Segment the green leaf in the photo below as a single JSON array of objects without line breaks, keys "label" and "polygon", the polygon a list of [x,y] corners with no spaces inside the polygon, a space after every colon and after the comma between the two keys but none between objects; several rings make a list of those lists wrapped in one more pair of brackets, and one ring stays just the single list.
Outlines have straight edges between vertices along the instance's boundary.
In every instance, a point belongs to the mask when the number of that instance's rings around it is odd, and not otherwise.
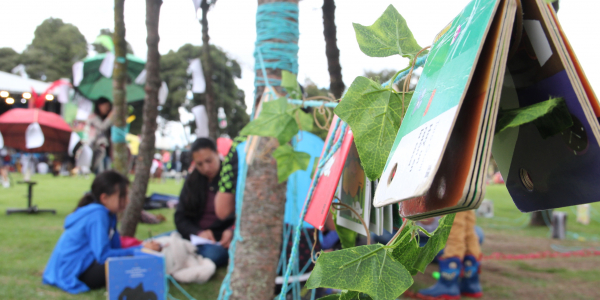
[{"label": "green leaf", "polygon": [[426,267],[445,246],[449,234],[454,220],[455,214],[451,214],[445,216],[440,219],[438,228],[433,232],[433,235],[428,241],[424,247],[420,249],[420,252],[418,257],[415,261],[413,265],[414,268],[423,273]]},{"label": "green leaf", "polygon": [[297,118],[297,122],[300,130],[309,132],[313,130],[314,122],[313,116],[304,112],[301,109],[297,108],[296,112],[293,117],[299,116]]},{"label": "green leaf", "polygon": [[299,86],[297,80],[297,75],[285,70],[282,70],[282,75],[281,86],[285,88],[288,93],[288,96],[293,99],[302,99],[302,94]]},{"label": "green leaf", "polygon": [[397,246],[393,249],[392,256],[395,260],[399,262],[408,270],[411,275],[415,275],[418,271],[413,267],[419,256],[420,250],[419,245],[416,238],[412,238],[409,232],[410,228],[407,225],[403,230],[399,237],[404,237],[404,240]]},{"label": "green leaf", "polygon": [[317,299],[318,300],[340,300],[341,294],[330,294],[332,295],[328,295]]},{"label": "green leaf", "polygon": [[277,169],[278,179],[279,183],[284,182],[290,175],[296,171],[301,170],[306,170],[310,162],[310,156],[308,153],[295,151],[290,144],[285,144],[280,146],[274,151],[272,155],[276,159],[277,163]]},{"label": "green leaf", "polygon": [[402,94],[382,87],[377,83],[365,77],[357,77],[346,93],[343,99],[333,112],[350,125],[354,135],[354,139],[364,171],[370,180],[375,180],[381,176],[404,114],[411,100],[412,93],[405,94],[404,109],[402,103]]},{"label": "green leaf", "polygon": [[391,250],[380,244],[373,245],[362,246],[336,251],[321,254],[306,284],[307,288],[311,289],[322,287],[356,291],[367,294],[377,300],[395,299],[412,285],[413,280],[409,272],[391,256]]},{"label": "green leaf", "polygon": [[282,97],[276,100],[265,102],[259,117],[249,123],[241,130],[240,135],[252,135],[277,138],[281,146],[282,145],[290,141],[293,136],[297,134],[298,130],[298,126],[295,119],[288,111],[288,103],[286,97]]},{"label": "green leaf", "polygon": [[343,290],[340,296],[339,300],[357,300],[359,299],[359,295],[360,293],[356,291],[353,291]]},{"label": "green leaf", "polygon": [[416,41],[405,20],[392,5],[389,5],[381,17],[371,26],[365,26],[355,23],[353,23],[358,43],[362,52],[371,57],[385,57],[398,54],[404,57],[413,58],[422,48]]},{"label": "green leaf", "polygon": [[537,128],[541,136],[545,139],[559,133],[573,125],[573,121],[565,102],[564,98],[560,97],[556,98],[552,98],[548,100],[524,107],[507,110],[501,110],[498,115],[498,119],[496,127],[496,135],[508,128],[517,127],[532,122]]},{"label": "green leaf", "polygon": [[345,249],[355,247],[356,243],[357,232],[342,226],[337,225],[337,213],[335,212],[331,212],[335,226],[335,229],[337,233],[341,243],[343,249]]}]

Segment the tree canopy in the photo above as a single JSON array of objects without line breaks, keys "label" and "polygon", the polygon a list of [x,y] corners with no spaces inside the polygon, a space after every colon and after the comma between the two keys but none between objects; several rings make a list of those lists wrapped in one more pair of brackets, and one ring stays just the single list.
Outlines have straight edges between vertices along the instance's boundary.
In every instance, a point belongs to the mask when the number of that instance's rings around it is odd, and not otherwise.
[{"label": "tree canopy", "polygon": [[64,22],[60,19],[56,18],[50,18],[45,20],[36,28],[32,42],[23,53],[21,56],[21,61],[26,67],[27,72],[31,78],[52,81],[62,78],[69,78],[72,74],[72,64],[86,57],[88,53],[87,48],[87,41],[76,26]]},{"label": "tree canopy", "polygon": [[4,48],[0,48],[0,71],[9,72],[20,63],[20,54],[11,48],[6,47]]},{"label": "tree canopy", "polygon": [[[250,119],[246,112],[245,95],[244,91],[238,88],[233,78],[241,78],[241,69],[238,62],[228,57],[226,53],[217,47],[211,44],[211,55],[213,62],[213,75],[212,80],[215,91],[217,107],[223,107],[226,115],[228,125],[225,130],[220,129],[218,135],[225,133],[232,137],[236,137],[242,128]],[[192,101],[186,101],[186,95],[191,86],[191,75],[187,74],[190,59],[201,58],[201,46],[185,44],[176,51],[170,51],[161,57],[160,72],[162,80],[166,82],[169,89],[169,95],[160,113],[164,118],[171,120],[179,120],[178,107],[183,106],[189,108],[198,105],[205,104],[205,94],[194,94]]]}]

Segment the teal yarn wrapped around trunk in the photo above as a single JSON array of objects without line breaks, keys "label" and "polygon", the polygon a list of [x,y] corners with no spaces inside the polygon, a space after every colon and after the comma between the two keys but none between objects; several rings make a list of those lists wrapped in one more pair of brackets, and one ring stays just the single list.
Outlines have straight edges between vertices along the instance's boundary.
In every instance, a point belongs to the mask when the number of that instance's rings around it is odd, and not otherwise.
[{"label": "teal yarn wrapped around trunk", "polygon": [[[266,69],[277,69],[286,70],[295,74],[298,74],[298,41],[299,37],[298,18],[299,10],[297,4],[286,2],[276,2],[272,3],[268,3],[258,6],[256,20],[257,39],[255,43],[255,49],[254,53],[255,63],[255,71],[261,70],[261,61],[259,53],[262,54],[262,61]],[[267,78],[266,73],[261,76],[255,76],[255,87],[262,86],[280,86],[281,80]],[[271,41],[274,39],[278,41]]]}]

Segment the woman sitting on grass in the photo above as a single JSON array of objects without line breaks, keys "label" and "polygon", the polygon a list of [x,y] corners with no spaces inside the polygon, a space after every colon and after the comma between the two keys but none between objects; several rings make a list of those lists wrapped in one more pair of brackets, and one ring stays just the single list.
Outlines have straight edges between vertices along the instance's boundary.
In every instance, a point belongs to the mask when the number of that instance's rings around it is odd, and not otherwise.
[{"label": "woman sitting on grass", "polygon": [[230,213],[228,217],[224,217],[221,221],[215,213],[215,197],[218,190],[218,184],[220,180],[221,162],[218,155],[216,145],[212,140],[205,138],[198,138],[192,145],[191,151],[194,163],[194,168],[191,174],[187,177],[182,189],[179,202],[174,216],[176,228],[183,238],[190,239],[193,234],[211,241],[206,244],[197,246],[197,253],[213,261],[218,268],[228,263],[228,248],[233,236],[232,227],[235,215]]},{"label": "woman sitting on grass", "polygon": [[[114,171],[107,171],[98,175],[92,183],[91,192],[87,193],[79,202],[75,211],[66,217],[65,230],[57,243],[49,260],[43,275],[43,283],[56,286],[70,293],[79,293],[106,286],[104,262],[110,257],[132,256],[135,248],[121,248],[120,238],[117,229],[117,214],[123,211],[128,203],[128,191],[129,179]],[[160,245],[153,242],[143,243],[143,246],[156,251],[160,251]]]}]

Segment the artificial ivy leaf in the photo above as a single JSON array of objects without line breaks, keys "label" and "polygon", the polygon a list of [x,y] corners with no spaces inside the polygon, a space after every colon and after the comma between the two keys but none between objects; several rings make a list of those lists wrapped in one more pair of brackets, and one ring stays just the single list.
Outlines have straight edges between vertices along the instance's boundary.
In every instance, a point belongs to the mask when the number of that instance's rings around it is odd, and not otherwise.
[{"label": "artificial ivy leaf", "polygon": [[429,238],[428,242],[426,244],[420,251],[418,258],[414,262],[413,267],[419,271],[424,273],[426,267],[445,246],[449,234],[454,220],[455,214],[451,214],[445,216],[440,219],[438,228],[433,232],[433,236]]},{"label": "artificial ivy leaf", "polygon": [[365,26],[355,23],[353,23],[358,43],[362,52],[371,57],[385,57],[398,54],[404,57],[413,58],[422,48],[416,41],[405,20],[392,5],[389,5],[381,17],[371,26]]},{"label": "artificial ivy leaf", "polygon": [[299,86],[297,80],[297,75],[285,70],[282,70],[282,75],[281,86],[285,88],[288,93],[288,96],[293,99],[302,99],[302,94]]},{"label": "artificial ivy leaf", "polygon": [[[419,245],[416,238],[412,238],[409,233],[400,244],[393,249],[392,256],[395,260],[399,262],[408,270],[411,275],[415,275],[418,271],[413,267],[419,256],[420,250]],[[409,230],[408,226],[406,226],[400,236],[403,237]]]},{"label": "artificial ivy leaf", "polygon": [[402,265],[391,257],[391,250],[380,244],[357,247],[325,253],[320,255],[306,284],[307,288],[312,289],[320,287],[352,290],[367,294],[374,299],[382,300],[395,299],[411,286],[413,282],[412,276]]},{"label": "artificial ivy leaf", "polygon": [[301,170],[306,170],[310,162],[310,154],[303,152],[295,151],[289,144],[285,144],[280,146],[274,151],[272,155],[276,159],[277,163],[277,169],[278,179],[279,183],[284,182],[290,175],[296,171]]},{"label": "artificial ivy leaf", "polygon": [[406,93],[404,101],[404,111],[402,103],[402,94],[394,92],[388,88],[383,88],[377,83],[365,77],[357,77],[352,84],[339,104],[333,111],[352,128],[354,139],[364,171],[370,180],[376,180],[381,176],[404,114],[411,100],[412,93]]},{"label": "artificial ivy leaf", "polygon": [[316,299],[319,300],[340,300],[341,294],[331,294],[326,296]]},{"label": "artificial ivy leaf", "polygon": [[276,100],[264,102],[262,110],[257,118],[246,125],[239,134],[242,135],[252,135],[269,137],[273,137],[277,138],[281,146],[282,145],[290,141],[293,136],[297,134],[298,128],[296,121],[292,115],[288,113],[288,103],[286,98],[282,97]]},{"label": "artificial ivy leaf", "polygon": [[517,127],[528,123],[533,122],[544,139],[559,133],[573,125],[573,121],[565,102],[564,98],[560,97],[556,98],[552,98],[548,100],[531,105],[519,108],[507,110],[501,110],[498,115],[498,119],[496,127],[496,135],[508,128]]},{"label": "artificial ivy leaf", "polygon": [[338,235],[341,244],[343,249],[345,249],[355,247],[356,242],[357,232],[342,226],[337,225],[337,213],[332,211],[332,215],[335,226],[335,229]]},{"label": "artificial ivy leaf", "polygon": [[356,300],[360,299],[359,296],[360,293],[356,291],[343,290],[340,296],[339,300]]},{"label": "artificial ivy leaf", "polygon": [[297,109],[293,115],[296,119],[296,115],[297,113],[297,122],[300,130],[309,132],[313,130],[314,121],[313,116],[305,112],[298,108]]}]

